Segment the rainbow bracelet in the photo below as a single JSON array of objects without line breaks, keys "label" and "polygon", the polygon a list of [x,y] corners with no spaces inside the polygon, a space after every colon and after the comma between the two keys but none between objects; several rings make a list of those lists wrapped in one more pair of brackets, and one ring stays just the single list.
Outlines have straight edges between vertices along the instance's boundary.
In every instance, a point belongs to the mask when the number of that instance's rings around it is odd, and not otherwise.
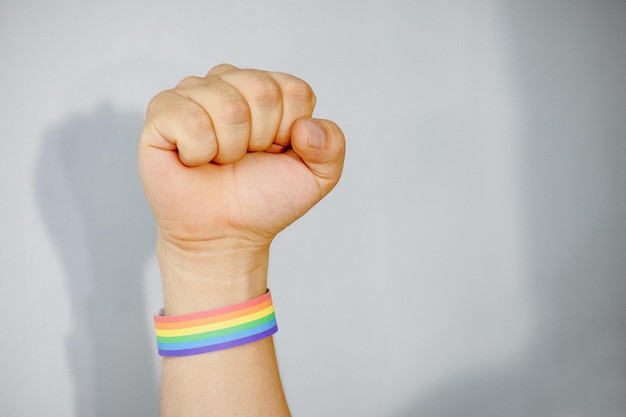
[{"label": "rainbow bracelet", "polygon": [[178,316],[171,316],[155,315],[154,320],[159,356],[186,356],[221,350],[253,342],[275,334],[278,330],[270,290],[261,296],[245,302],[208,311]]}]

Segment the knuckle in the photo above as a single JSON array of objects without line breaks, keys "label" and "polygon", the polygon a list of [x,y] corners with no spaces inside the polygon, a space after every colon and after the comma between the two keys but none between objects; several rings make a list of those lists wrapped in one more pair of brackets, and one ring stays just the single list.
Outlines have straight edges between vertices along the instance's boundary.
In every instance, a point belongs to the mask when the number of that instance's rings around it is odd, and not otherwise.
[{"label": "knuckle", "polygon": [[292,78],[285,82],[283,86],[283,95],[290,98],[306,102],[311,104],[315,104],[315,95],[310,85],[303,80],[296,78]]},{"label": "knuckle", "polygon": [[171,98],[171,90],[165,90],[156,94],[149,102],[147,108],[147,115],[154,115],[158,113],[162,109],[167,106]]},{"label": "knuckle", "polygon": [[251,100],[263,104],[270,105],[275,103],[281,99],[281,93],[279,88],[276,82],[268,77],[259,79],[254,85],[252,91],[252,95]]},{"label": "knuckle", "polygon": [[209,73],[221,72],[220,73],[236,70],[236,67],[230,64],[226,63],[223,63],[216,65],[209,70]]},{"label": "knuckle", "polygon": [[230,97],[223,100],[220,107],[223,119],[224,119],[225,123],[234,125],[248,123],[250,119],[250,110],[248,105],[242,97]]},{"label": "knuckle", "polygon": [[183,122],[190,133],[190,137],[199,138],[205,136],[207,132],[212,132],[213,126],[209,117],[205,112],[190,112],[186,113],[185,118]]},{"label": "knuckle", "polygon": [[195,76],[188,76],[184,78],[177,84],[176,88],[184,88],[196,86],[200,84],[202,82],[203,78]]}]

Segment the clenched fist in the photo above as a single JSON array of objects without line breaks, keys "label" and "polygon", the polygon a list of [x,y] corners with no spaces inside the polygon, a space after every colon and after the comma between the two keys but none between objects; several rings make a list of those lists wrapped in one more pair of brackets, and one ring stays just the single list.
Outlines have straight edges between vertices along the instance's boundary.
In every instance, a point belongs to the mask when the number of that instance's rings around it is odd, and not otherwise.
[{"label": "clenched fist", "polygon": [[276,234],[300,217],[321,199],[336,185],[342,171],[345,147],[343,134],[338,126],[330,121],[311,118],[315,104],[315,95],[307,83],[295,77],[283,73],[244,69],[224,64],[213,68],[205,77],[187,77],[171,90],[164,91],[155,96],[149,105],[139,147],[139,167],[146,195],[153,210],[158,230],[158,254],[164,281],[174,279],[179,282],[190,276],[196,281],[206,278],[219,281],[229,279],[244,281],[242,285],[251,285],[249,275],[259,276],[259,270],[265,268],[269,245]]}]

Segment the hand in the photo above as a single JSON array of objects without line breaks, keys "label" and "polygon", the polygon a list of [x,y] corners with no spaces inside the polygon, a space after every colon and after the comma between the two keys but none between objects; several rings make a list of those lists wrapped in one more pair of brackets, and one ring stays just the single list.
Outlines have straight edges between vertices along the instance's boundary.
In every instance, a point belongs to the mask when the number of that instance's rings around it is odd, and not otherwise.
[{"label": "hand", "polygon": [[332,121],[311,119],[316,97],[304,81],[283,73],[239,69],[230,65],[218,65],[204,77],[187,77],[173,89],[159,93],[150,103],[139,147],[140,171],[146,195],[156,218],[159,242],[167,251],[198,255],[250,249],[267,249],[275,235],[304,214],[333,188],[341,175],[345,147],[343,133]]}]

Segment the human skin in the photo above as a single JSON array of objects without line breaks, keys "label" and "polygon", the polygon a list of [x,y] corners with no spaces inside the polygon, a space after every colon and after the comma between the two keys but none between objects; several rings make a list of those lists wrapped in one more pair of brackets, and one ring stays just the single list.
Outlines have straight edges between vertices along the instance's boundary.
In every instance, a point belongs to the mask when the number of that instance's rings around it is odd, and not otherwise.
[{"label": "human skin", "polygon": [[[333,189],[341,175],[345,151],[344,134],[332,121],[311,118],[315,104],[315,95],[307,83],[288,74],[236,68],[226,63],[210,70],[205,77],[187,77],[174,88],[157,94],[149,104],[139,146],[139,168],[146,196],[152,208],[157,226],[157,254],[163,283],[164,315],[178,315],[221,307],[255,298],[266,291],[270,243],[277,234],[304,214]],[[243,346],[195,356],[163,358],[161,416],[290,416],[276,362],[273,339],[269,337]]]}]

